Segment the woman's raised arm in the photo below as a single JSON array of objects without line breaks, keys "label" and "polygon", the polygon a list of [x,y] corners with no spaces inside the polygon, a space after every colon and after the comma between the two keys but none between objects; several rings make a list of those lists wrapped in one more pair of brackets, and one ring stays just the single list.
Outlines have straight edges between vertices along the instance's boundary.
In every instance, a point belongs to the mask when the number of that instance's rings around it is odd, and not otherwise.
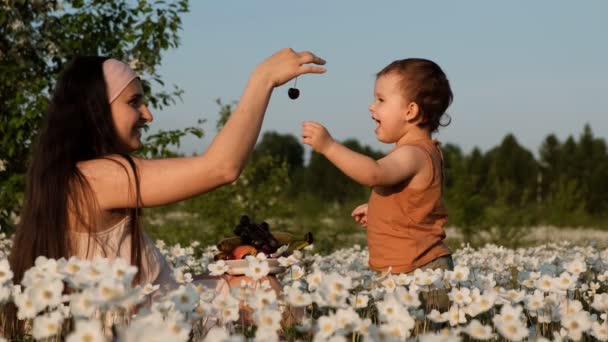
[{"label": "woman's raised arm", "polygon": [[[204,153],[194,157],[159,159],[135,159],[139,174],[142,207],[158,206],[186,199],[206,192],[236,180],[244,168],[258,137],[266,109],[273,89],[302,74],[309,73],[324,73],[326,69],[311,64],[324,65],[325,61],[309,52],[296,52],[291,49],[283,49],[268,58],[255,69],[251,76],[236,108],[222,130],[217,135]],[[107,158],[91,160],[79,163],[78,166],[91,186],[101,209],[127,208],[136,206],[136,179],[127,161],[117,156],[108,156]]]}]

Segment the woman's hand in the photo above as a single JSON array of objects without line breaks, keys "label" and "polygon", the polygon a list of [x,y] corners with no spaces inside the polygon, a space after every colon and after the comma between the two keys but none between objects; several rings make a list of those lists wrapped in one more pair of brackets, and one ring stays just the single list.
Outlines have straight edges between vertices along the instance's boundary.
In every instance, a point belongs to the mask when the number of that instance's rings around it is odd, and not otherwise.
[{"label": "woman's hand", "polygon": [[314,73],[318,74],[327,72],[324,68],[308,64],[311,63],[319,65],[324,65],[326,61],[321,58],[308,51],[297,52],[290,48],[286,48],[277,52],[262,62],[255,70],[253,75],[260,78],[261,82],[267,82],[273,87],[277,87],[300,75],[308,73]]},{"label": "woman's hand", "polygon": [[363,226],[363,227],[367,227],[367,221],[368,203],[360,205],[359,206],[355,208],[351,214],[357,222]]},{"label": "woman's hand", "polygon": [[324,126],[318,123],[310,121],[302,123],[302,142],[307,145],[309,145],[317,152],[324,154],[327,150],[335,141]]}]

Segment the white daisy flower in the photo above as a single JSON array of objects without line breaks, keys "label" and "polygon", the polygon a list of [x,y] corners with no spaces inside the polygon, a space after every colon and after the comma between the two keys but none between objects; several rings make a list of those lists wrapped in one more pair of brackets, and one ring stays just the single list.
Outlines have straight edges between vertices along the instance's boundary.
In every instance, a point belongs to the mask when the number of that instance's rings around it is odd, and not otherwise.
[{"label": "white daisy flower", "polygon": [[219,312],[221,321],[225,324],[229,322],[233,322],[238,320],[239,318],[239,308],[237,307],[228,307],[221,309]]},{"label": "white daisy flower", "polygon": [[126,294],[126,290],[124,284],[120,281],[111,278],[109,279],[105,279],[100,282],[97,289],[97,297],[100,303],[105,304],[112,304],[117,302],[123,299]]},{"label": "white daisy flower", "polygon": [[591,330],[590,334],[594,337],[600,341],[608,341],[608,322],[603,321],[605,322],[593,322],[591,326]]},{"label": "white daisy flower", "polygon": [[323,280],[322,289],[330,293],[342,295],[346,297],[348,293],[352,286],[352,281],[350,277],[342,276],[336,273],[332,273],[325,276]]},{"label": "white daisy flower", "polygon": [[0,286],[4,284],[9,282],[13,277],[13,273],[10,268],[10,265],[7,259],[4,259],[0,260]]},{"label": "white daisy flower", "polygon": [[176,316],[178,317],[170,317],[163,322],[163,324],[166,328],[169,339],[170,340],[184,341],[188,341],[190,332],[192,328],[192,325],[182,321],[182,317]]},{"label": "white daisy flower", "polygon": [[173,301],[175,310],[182,312],[189,312],[193,310],[198,305],[199,301],[199,296],[194,286],[190,285],[184,286],[182,285],[177,289],[169,293],[168,297]]},{"label": "white daisy flower", "polygon": [[449,297],[451,301],[458,305],[463,306],[467,305],[472,302],[472,300],[470,296],[470,289],[466,287],[463,287],[459,288],[453,287],[448,296]]},{"label": "white daisy flower", "polygon": [[250,259],[248,256],[248,267],[246,271],[245,270],[245,275],[250,277],[257,281],[258,280],[268,275],[269,271],[268,261],[260,261],[255,258],[251,257]]},{"label": "white daisy flower", "polygon": [[207,333],[203,341],[210,342],[219,342],[230,341],[230,333],[223,327],[217,326],[213,326]]},{"label": "white daisy flower", "polygon": [[32,287],[32,292],[33,299],[38,307],[44,308],[48,307],[53,308],[60,304],[61,302],[64,286],[62,281],[48,281],[50,282],[43,283],[36,286]]},{"label": "white daisy flower", "polygon": [[518,321],[508,321],[510,322],[505,322],[495,325],[495,326],[500,334],[507,339],[513,341],[521,341],[528,336],[528,330],[522,322]]},{"label": "white daisy flower", "polygon": [[357,313],[351,307],[344,309],[338,309],[335,314],[334,317],[336,321],[336,326],[340,331],[340,335],[345,335],[355,331],[360,324],[361,319]]},{"label": "white daisy flower", "polygon": [[290,267],[291,266],[299,263],[299,259],[292,254],[291,256],[285,257],[282,256],[277,259],[278,262],[280,266],[286,267]]},{"label": "white daisy flower", "polygon": [[379,334],[381,338],[384,337],[390,340],[396,340],[403,341],[410,336],[410,331],[405,325],[400,322],[396,321],[392,321],[387,324],[383,324],[379,326]]},{"label": "white daisy flower", "polygon": [[522,316],[523,308],[519,305],[513,306],[506,304],[501,307],[500,314],[495,315],[492,319],[495,325],[504,324],[514,322],[518,322],[522,320]]},{"label": "white daisy flower", "polygon": [[287,293],[287,302],[291,305],[295,307],[301,307],[309,305],[312,303],[312,298],[310,294],[306,293],[303,292],[296,287],[291,287]]},{"label": "white daisy flower", "polygon": [[40,256],[35,259],[35,268],[44,273],[48,276],[56,276],[59,272],[59,266],[57,260],[53,259],[49,259],[43,256]]},{"label": "white daisy flower", "polygon": [[485,326],[481,324],[478,320],[474,319],[470,323],[464,330],[465,334],[466,333],[474,339],[479,340],[486,340],[494,338],[493,330],[491,326]]},{"label": "white daisy flower", "polygon": [[17,317],[21,320],[34,318],[39,311],[44,308],[39,308],[33,300],[31,294],[30,296],[31,291],[26,290],[25,292],[21,293],[14,293],[14,303],[18,309]]},{"label": "white daisy flower", "polygon": [[290,267],[289,273],[292,281],[293,280],[298,280],[302,278],[305,274],[304,270],[299,266],[298,265],[294,265]]},{"label": "white daisy flower", "polygon": [[323,274],[320,270],[316,269],[314,271],[305,277],[308,285],[308,289],[309,291],[313,291],[317,289],[321,284],[323,279]]},{"label": "white daisy flower", "polygon": [[593,302],[591,303],[591,307],[600,312],[608,312],[608,293],[603,293],[601,294],[596,294],[593,298]]},{"label": "white daisy flower", "polygon": [[75,330],[67,336],[66,342],[104,342],[106,341],[105,337],[102,332],[101,327],[100,321],[96,320],[87,321],[83,320],[77,320],[75,323]]},{"label": "white daisy flower", "polygon": [[395,291],[397,285],[396,284],[391,274],[389,274],[381,283],[383,286],[386,292],[391,293]]},{"label": "white daisy flower", "polygon": [[160,285],[159,284],[155,285],[148,283],[142,289],[142,294],[147,295],[148,295],[154,292],[159,289]]},{"label": "white daisy flower", "polygon": [[280,341],[279,336],[276,330],[272,329],[259,328],[256,332],[253,342],[278,342]]},{"label": "white daisy flower", "polygon": [[566,299],[561,302],[559,308],[560,315],[563,317],[570,315],[573,315],[583,310],[583,306],[581,302],[577,300],[570,300]]},{"label": "white daisy flower", "polygon": [[546,275],[542,275],[539,279],[535,281],[535,286],[540,290],[546,293],[553,291],[554,287],[554,280],[555,279],[550,276],[545,274]]},{"label": "white daisy flower", "polygon": [[211,303],[201,300],[199,300],[199,302],[197,306],[194,311],[194,316],[195,314],[196,318],[201,318],[215,315],[215,311],[216,312]]},{"label": "white daisy flower", "polygon": [[568,272],[563,272],[556,280],[555,285],[559,290],[563,291],[572,290],[575,286],[577,282],[577,281],[576,277],[572,275]]},{"label": "white daisy flower", "polygon": [[265,309],[269,309],[276,308],[277,304],[277,296],[275,290],[267,290],[259,289],[254,292],[254,295],[248,298],[249,305],[253,308],[258,310]]},{"label": "white daisy flower", "polygon": [[424,270],[426,271],[421,271],[418,275],[414,274],[414,283],[421,286],[428,287],[429,287],[437,282],[441,277],[439,274],[435,273],[431,270]]},{"label": "white daisy flower", "polygon": [[533,295],[527,295],[525,298],[525,304],[526,308],[530,311],[537,311],[542,309],[545,305],[544,297],[543,293],[539,290],[535,290]]},{"label": "white daisy flower", "polygon": [[86,318],[91,318],[95,314],[96,308],[94,295],[92,295],[90,291],[85,291],[81,293],[76,293],[71,296],[70,301],[70,311],[73,316],[77,318],[83,317]]},{"label": "white daisy flower", "polygon": [[212,302],[213,306],[218,312],[226,308],[237,308],[238,310],[239,305],[239,301],[233,297],[228,293],[221,293],[214,298]]},{"label": "white daisy flower", "polygon": [[513,304],[515,304],[521,302],[525,299],[526,294],[525,290],[515,291],[517,290],[511,289],[502,295],[502,297],[507,299]]},{"label": "white daisy flower", "polygon": [[469,278],[470,270],[467,266],[456,265],[450,275],[450,279],[452,279],[460,283],[466,282]]},{"label": "white daisy flower", "polygon": [[396,278],[395,281],[397,285],[404,286],[409,285],[412,280],[412,277],[404,273],[400,273]]},{"label": "white daisy flower", "polygon": [[336,323],[334,317],[328,316],[322,316],[318,318],[317,322],[318,330],[315,337],[318,337],[323,339],[327,339],[334,334],[334,333],[337,328]]},{"label": "white daisy flower", "polygon": [[9,287],[1,286],[0,287],[0,304],[2,304],[9,300],[9,299],[11,295],[11,290]]},{"label": "white daisy flower", "polygon": [[117,258],[112,262],[111,266],[110,271],[115,278],[121,281],[128,286],[132,281],[137,272],[137,267],[132,265],[123,258]]},{"label": "white daisy flower", "polygon": [[359,293],[352,295],[349,297],[349,301],[351,305],[355,308],[363,308],[368,306],[369,300],[370,299],[368,295],[362,293]]},{"label": "white daisy flower", "polygon": [[365,319],[361,319],[357,322],[359,323],[355,329],[356,332],[360,334],[361,334],[367,341],[369,336],[371,327],[374,326],[370,318],[363,318]]},{"label": "white daisy flower", "polygon": [[60,332],[61,326],[63,321],[63,317],[61,313],[57,311],[52,312],[44,315],[38,316],[33,320],[32,336],[36,339],[40,340],[54,336]]},{"label": "white daisy flower", "polygon": [[454,333],[452,333],[455,329],[450,330],[448,329],[444,329],[436,333],[428,333],[422,335],[418,337],[419,342],[457,342],[461,341],[461,337]]},{"label": "white daisy flower", "polygon": [[210,275],[215,276],[220,276],[227,272],[229,270],[229,266],[227,265],[226,264],[224,260],[218,260],[217,262],[209,264],[207,267],[210,272]]},{"label": "white daisy flower", "polygon": [[436,323],[442,323],[447,321],[448,319],[448,312],[443,313],[443,314],[438,311],[439,310],[433,309],[432,309],[430,313],[425,317],[429,318],[432,321]]},{"label": "white daisy flower", "polygon": [[376,307],[377,307],[380,320],[384,322],[388,322],[392,321],[399,320],[403,317],[410,316],[406,309],[401,302],[396,299],[392,294],[387,294],[384,298],[384,300],[377,303]]},{"label": "white daisy flower", "polygon": [[562,317],[561,323],[562,327],[566,329],[567,333],[567,336],[576,341],[580,340],[584,332],[588,331],[591,327],[592,323],[590,319],[589,314],[585,311],[579,311],[573,314],[568,314]]},{"label": "white daisy flower", "polygon": [[263,309],[255,312],[254,317],[256,324],[259,329],[267,329],[275,331],[279,330],[281,327],[281,314],[278,310],[270,309]]},{"label": "white daisy flower", "polygon": [[415,290],[411,289],[407,290],[403,287],[398,287],[395,293],[397,297],[406,307],[411,308],[418,308],[421,304],[419,297],[419,293]]},{"label": "white daisy flower", "polygon": [[467,323],[466,314],[464,310],[457,305],[452,305],[447,313],[447,317],[452,327],[457,326],[457,325]]},{"label": "white daisy flower", "polygon": [[574,259],[574,260],[570,262],[565,264],[564,267],[567,271],[574,275],[578,275],[585,272],[587,269],[587,265],[585,261],[580,259]]}]

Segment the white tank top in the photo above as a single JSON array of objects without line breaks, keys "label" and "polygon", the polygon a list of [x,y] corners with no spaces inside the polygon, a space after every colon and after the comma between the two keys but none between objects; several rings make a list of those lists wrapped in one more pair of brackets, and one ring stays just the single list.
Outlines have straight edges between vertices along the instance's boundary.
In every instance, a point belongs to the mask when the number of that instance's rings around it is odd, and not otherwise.
[{"label": "white tank top", "polygon": [[[130,263],[131,259],[131,233],[129,229],[129,224],[131,220],[130,216],[127,216],[111,227],[102,231],[94,233],[90,240],[87,232],[70,231],[76,242],[75,251],[75,256],[84,259],[91,260],[97,256],[112,259],[120,257]],[[178,286],[172,275],[172,270],[166,259],[144,231],[143,235],[144,243],[142,251],[143,255],[140,282],[142,286],[150,283],[156,285],[160,285],[161,292],[165,292]]]}]

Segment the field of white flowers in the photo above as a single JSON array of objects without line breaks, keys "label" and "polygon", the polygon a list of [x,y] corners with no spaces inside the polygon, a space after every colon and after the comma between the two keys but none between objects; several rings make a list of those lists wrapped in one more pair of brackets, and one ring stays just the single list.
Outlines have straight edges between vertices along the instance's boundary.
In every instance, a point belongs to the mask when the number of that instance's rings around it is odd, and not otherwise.
[{"label": "field of white flowers", "polygon": [[[183,285],[148,307],[132,314],[127,309],[159,290],[153,286],[130,288],[136,269],[120,259],[112,263],[102,259],[91,261],[38,259],[35,266],[26,273],[22,284],[13,284],[6,253],[10,248],[10,240],[0,233],[0,304],[13,302],[18,309],[18,316],[27,322],[28,333],[22,340],[59,340],[61,333],[67,341],[181,341],[194,340],[217,341],[266,341],[283,340],[306,341],[367,341],[552,340],[593,340],[608,341],[608,249],[560,244],[552,244],[513,250],[490,244],[478,249],[463,246],[454,253],[455,271],[417,271],[412,275],[373,274],[367,266],[367,250],[356,246],[323,256],[314,253],[314,248],[279,260],[288,270],[279,276],[284,291],[278,297],[265,281],[235,289],[232,293],[217,293],[212,289],[194,286],[193,275],[204,273],[221,274],[227,269],[224,263],[213,261],[214,247],[190,246],[166,246],[161,240],[156,243],[175,269],[175,279]],[[446,290],[451,305],[445,312],[424,308],[425,292],[439,288]],[[248,275],[260,280],[268,271],[267,261],[261,258],[251,260]],[[73,290],[65,295],[65,286]]]}]

